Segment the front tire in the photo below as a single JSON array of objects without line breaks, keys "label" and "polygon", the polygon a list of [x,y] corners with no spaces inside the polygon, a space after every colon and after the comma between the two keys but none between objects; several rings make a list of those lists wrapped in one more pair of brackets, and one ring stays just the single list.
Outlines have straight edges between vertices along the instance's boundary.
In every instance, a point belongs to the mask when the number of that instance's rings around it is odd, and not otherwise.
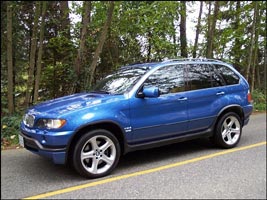
[{"label": "front tire", "polygon": [[118,141],[116,137],[110,132],[106,130],[98,129],[99,130],[94,130],[87,133],[80,138],[76,144],[73,153],[73,165],[76,171],[83,176],[87,178],[97,178],[105,176],[109,174],[116,166],[119,160],[120,156],[120,146]]},{"label": "front tire", "polygon": [[240,117],[235,113],[234,112],[231,112],[227,113],[220,118],[215,129],[215,131],[213,139],[215,143],[221,147],[226,148],[231,148],[236,146],[239,142],[241,137],[242,129],[242,125]]}]

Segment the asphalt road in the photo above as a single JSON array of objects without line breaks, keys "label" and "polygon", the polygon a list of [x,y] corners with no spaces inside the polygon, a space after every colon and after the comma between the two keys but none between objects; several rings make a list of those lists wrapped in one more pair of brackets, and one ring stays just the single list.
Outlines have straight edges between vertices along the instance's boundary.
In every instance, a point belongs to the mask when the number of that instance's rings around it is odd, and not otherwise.
[{"label": "asphalt road", "polygon": [[45,198],[50,199],[116,199],[114,198],[122,199],[126,198],[137,199],[150,199],[154,198],[175,199],[195,198],[206,199],[266,199],[266,114],[260,114],[252,115],[249,124],[244,127],[242,137],[238,146],[230,150],[220,149],[212,145],[209,141],[204,139],[180,143],[163,147],[148,150],[133,152],[126,155],[121,159],[118,166],[112,174],[104,178],[87,180],[81,177],[73,170],[61,165],[55,165],[48,160],[31,153],[23,149],[7,150],[1,151],[1,199],[20,199],[28,197],[41,199]]}]

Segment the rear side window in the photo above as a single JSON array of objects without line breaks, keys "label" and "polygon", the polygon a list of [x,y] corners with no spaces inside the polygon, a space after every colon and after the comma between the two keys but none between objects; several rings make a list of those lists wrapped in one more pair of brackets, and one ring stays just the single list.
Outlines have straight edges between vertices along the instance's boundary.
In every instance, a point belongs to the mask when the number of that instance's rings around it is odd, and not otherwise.
[{"label": "rear side window", "polygon": [[210,73],[211,71],[211,81],[212,87],[218,87],[226,85],[226,84],[223,77],[221,75],[216,69],[214,65],[209,65],[209,66],[211,70]]},{"label": "rear side window", "polygon": [[238,84],[239,82],[239,76],[234,73],[231,69],[226,66],[222,65],[215,65],[215,66],[217,70],[223,78],[227,85],[229,85]]},{"label": "rear side window", "polygon": [[186,85],[186,90],[193,90],[209,88],[214,87],[219,87],[225,85],[225,82],[222,76],[216,71],[214,66],[209,64],[188,64],[190,65],[186,65],[185,70],[186,71],[185,75],[187,80]]},{"label": "rear side window", "polygon": [[208,88],[212,87],[211,80],[210,69],[208,65],[206,64],[189,64],[191,65],[186,65],[186,74],[188,82],[187,83],[187,90],[194,90]]}]

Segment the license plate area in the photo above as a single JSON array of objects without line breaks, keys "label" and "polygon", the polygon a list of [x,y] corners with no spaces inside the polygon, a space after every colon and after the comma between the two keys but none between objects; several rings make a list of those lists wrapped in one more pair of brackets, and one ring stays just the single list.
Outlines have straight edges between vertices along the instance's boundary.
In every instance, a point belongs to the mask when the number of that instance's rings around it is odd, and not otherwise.
[{"label": "license plate area", "polygon": [[19,142],[20,146],[24,147],[24,139],[20,134],[19,136]]}]

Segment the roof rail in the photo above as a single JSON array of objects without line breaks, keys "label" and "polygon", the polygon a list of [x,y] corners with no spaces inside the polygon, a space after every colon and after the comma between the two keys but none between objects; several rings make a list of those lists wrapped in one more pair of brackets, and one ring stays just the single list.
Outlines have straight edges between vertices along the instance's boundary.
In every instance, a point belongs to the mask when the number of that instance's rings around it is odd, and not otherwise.
[{"label": "roof rail", "polygon": [[162,61],[162,63],[170,62],[181,61],[209,61],[218,62],[222,62],[224,61],[214,59],[200,58],[179,58],[175,59],[170,59]]}]

